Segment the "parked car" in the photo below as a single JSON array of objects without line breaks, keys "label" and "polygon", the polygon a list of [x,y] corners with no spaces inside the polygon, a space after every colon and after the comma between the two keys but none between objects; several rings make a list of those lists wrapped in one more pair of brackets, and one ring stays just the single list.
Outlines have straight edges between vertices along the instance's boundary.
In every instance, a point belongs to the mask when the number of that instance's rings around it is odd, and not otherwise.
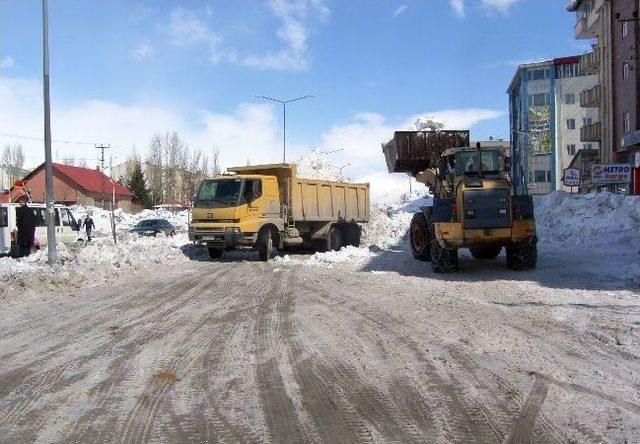
[{"label": "parked car", "polygon": [[151,236],[155,237],[158,233],[163,233],[167,236],[171,236],[175,235],[175,228],[170,222],[165,219],[147,219],[141,221],[129,230],[130,233],[136,233],[142,236]]},{"label": "parked car", "polygon": [[[0,256],[14,255],[16,248],[16,236],[17,232],[16,219],[16,209],[20,205],[16,203],[4,203],[0,205]],[[76,221],[68,207],[61,205],[55,205],[55,229],[57,242],[69,245],[77,241],[84,241],[83,235],[79,232],[80,224]],[[28,203],[28,207],[32,209],[36,218],[35,245],[41,247],[47,245],[46,205],[39,203]]]}]

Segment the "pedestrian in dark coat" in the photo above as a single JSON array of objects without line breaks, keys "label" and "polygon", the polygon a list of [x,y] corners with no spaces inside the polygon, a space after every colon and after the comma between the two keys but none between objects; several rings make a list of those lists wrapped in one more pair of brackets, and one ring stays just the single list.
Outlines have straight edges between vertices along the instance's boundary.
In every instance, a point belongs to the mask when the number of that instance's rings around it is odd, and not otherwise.
[{"label": "pedestrian in dark coat", "polygon": [[16,221],[17,231],[16,242],[18,250],[16,256],[21,257],[28,256],[31,252],[34,243],[36,224],[36,218],[33,209],[27,206],[26,201],[22,201],[21,205],[16,210]]},{"label": "pedestrian in dark coat", "polygon": [[83,224],[85,228],[87,237],[87,241],[90,242],[91,240],[91,235],[92,231],[95,226],[93,220],[89,214],[87,214],[84,220]]}]

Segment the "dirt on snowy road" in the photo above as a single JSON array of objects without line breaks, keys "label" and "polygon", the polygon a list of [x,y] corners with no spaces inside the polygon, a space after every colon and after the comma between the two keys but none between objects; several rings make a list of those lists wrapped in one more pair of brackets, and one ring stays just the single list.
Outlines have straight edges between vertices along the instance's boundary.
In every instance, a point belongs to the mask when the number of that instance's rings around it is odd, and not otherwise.
[{"label": "dirt on snowy road", "polygon": [[336,265],[333,269],[281,263],[192,261],[178,269],[149,271],[118,283],[98,287],[74,298],[49,293],[19,304],[6,303],[0,315],[0,442],[212,442],[216,441],[327,442],[399,441],[404,442],[587,442],[640,440],[640,359],[638,352],[640,305],[633,289],[571,289],[527,280],[493,264],[464,268],[450,281],[440,275],[406,276],[392,272],[363,272]]}]

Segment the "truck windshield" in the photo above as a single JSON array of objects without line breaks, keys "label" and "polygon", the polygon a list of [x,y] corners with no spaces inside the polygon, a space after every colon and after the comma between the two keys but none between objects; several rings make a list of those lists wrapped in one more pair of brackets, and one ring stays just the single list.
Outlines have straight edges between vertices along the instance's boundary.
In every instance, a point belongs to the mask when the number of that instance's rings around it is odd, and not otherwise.
[{"label": "truck windshield", "polygon": [[220,179],[216,180],[206,180],[201,183],[197,196],[195,205],[212,202],[231,203],[237,203],[239,200],[242,182],[242,179]]},{"label": "truck windshield", "polygon": [[[456,175],[475,175],[479,170],[477,163],[478,159],[477,151],[464,151],[456,154],[455,158],[456,168]],[[498,151],[482,151],[482,169],[483,173],[492,174],[498,174],[500,171],[500,157]]]}]

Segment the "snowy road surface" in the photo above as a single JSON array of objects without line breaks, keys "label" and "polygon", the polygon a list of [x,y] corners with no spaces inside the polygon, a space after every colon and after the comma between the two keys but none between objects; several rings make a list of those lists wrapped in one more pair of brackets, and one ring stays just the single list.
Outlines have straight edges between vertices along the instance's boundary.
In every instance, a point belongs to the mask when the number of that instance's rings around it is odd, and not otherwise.
[{"label": "snowy road surface", "polygon": [[187,261],[175,267],[155,267],[81,293],[65,294],[60,290],[3,302],[0,318],[0,442],[186,442],[190,441],[353,442],[369,441],[540,442],[640,442],[640,300],[632,282],[600,277],[581,254],[568,261],[563,252],[542,250],[539,269],[531,273],[515,273],[505,268],[504,260],[479,262],[463,259],[459,274],[446,276],[431,275],[427,265],[408,259],[406,251],[387,251],[361,265],[309,266],[292,260],[266,264],[252,261],[226,262]]}]

